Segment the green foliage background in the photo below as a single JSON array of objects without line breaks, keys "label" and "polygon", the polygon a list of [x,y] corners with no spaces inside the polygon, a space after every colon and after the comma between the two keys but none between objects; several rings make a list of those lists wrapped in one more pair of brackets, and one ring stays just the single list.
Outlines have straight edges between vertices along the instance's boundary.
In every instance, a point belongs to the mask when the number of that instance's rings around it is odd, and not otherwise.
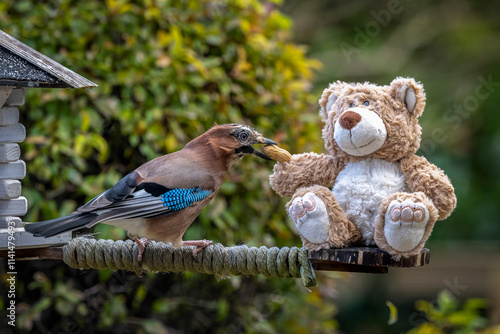
[{"label": "green foliage background", "polygon": [[[0,2],[0,28],[41,52],[97,83],[100,87],[89,90],[31,89],[21,114],[29,135],[23,145],[23,157],[28,167],[28,176],[23,182],[23,192],[31,205],[25,221],[49,219],[69,213],[87,200],[111,186],[130,170],[159,155],[175,151],[216,123],[247,123],[293,152],[309,149],[306,143],[318,141],[319,136],[308,123],[318,97],[311,93],[313,70],[320,68],[320,62],[305,57],[305,49],[290,42],[291,21],[277,10],[273,3],[265,4],[259,1],[72,1],[68,0],[41,2],[12,0]],[[18,329],[45,332],[98,331],[160,333],[172,328],[183,332],[212,333],[243,332],[278,332],[288,327],[302,332],[309,328],[334,329],[333,306],[325,305],[319,293],[308,295],[296,280],[265,280],[261,278],[233,278],[218,282],[214,277],[201,275],[154,275],[141,279],[125,273],[71,271],[58,262],[18,264]],[[298,239],[285,222],[284,202],[269,189],[268,178],[273,164],[248,157],[237,164],[217,197],[189,230],[185,239],[206,238],[226,244],[245,243],[251,245],[299,245]],[[103,226],[97,229],[98,237],[124,238],[124,231]],[[296,317],[306,304],[312,317]]]},{"label": "green foliage background", "polygon": [[[497,87],[471,111],[458,115],[454,105],[465,103],[480,83],[478,77],[500,81],[498,4],[494,1],[393,1],[383,2],[289,1],[228,0],[174,1],[160,0],[53,1],[3,0],[0,4],[0,29],[100,85],[92,90],[30,89],[20,114],[29,134],[22,147],[29,174],[23,181],[23,192],[31,205],[24,221],[37,221],[67,214],[120,179],[123,175],[151,158],[177,150],[216,123],[240,122],[249,124],[293,153],[323,150],[317,104],[321,91],[331,80],[370,81],[385,85],[397,76],[411,76],[423,82],[427,95],[427,106],[422,119],[424,149],[420,152],[446,171],[457,189],[458,209],[446,223],[436,225],[430,241],[443,243],[452,240],[499,241],[498,206],[500,195],[498,140],[500,118],[495,114],[500,98]],[[338,310],[334,303],[337,274],[320,275],[321,288],[308,292],[296,280],[233,277],[219,282],[210,275],[166,274],[137,278],[134,274],[71,270],[57,261],[17,262],[17,332],[218,333],[327,333],[339,327],[347,332],[397,332],[409,329],[412,325],[401,321],[388,329],[385,301],[374,303],[374,296],[366,296],[357,309]],[[277,246],[301,245],[285,215],[284,201],[271,191],[267,182],[273,163],[247,157],[235,165],[219,194],[186,233],[186,239],[208,238],[220,243]],[[485,327],[483,303],[474,300],[462,308],[442,294],[436,307],[421,301],[416,306],[430,321],[414,329],[417,333],[436,333]],[[97,237],[118,239],[126,237],[123,231],[102,225],[96,229]],[[0,316],[4,319],[6,296],[1,285]],[[390,3],[400,6],[384,18]],[[379,292],[385,287],[373,286]]]}]

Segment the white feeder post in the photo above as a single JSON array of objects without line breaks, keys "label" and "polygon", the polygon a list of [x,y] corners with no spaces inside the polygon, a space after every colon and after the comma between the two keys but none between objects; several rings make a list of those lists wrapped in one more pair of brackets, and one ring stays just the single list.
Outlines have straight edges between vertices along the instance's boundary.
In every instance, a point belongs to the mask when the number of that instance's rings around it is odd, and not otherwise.
[{"label": "white feeder post", "polygon": [[[25,128],[19,121],[19,110],[17,106],[23,104],[24,100],[24,94],[27,90],[23,88],[18,88],[14,89],[5,86],[0,88],[0,188],[0,212],[17,216],[21,216],[25,214],[27,209],[27,204],[24,197],[20,197],[21,193],[21,184],[19,180],[25,177],[26,171],[26,167],[24,161],[20,160],[20,148],[17,143],[22,142],[26,136]],[[7,206],[11,207],[15,206],[20,208],[13,212],[5,211],[1,210]],[[9,202],[25,203],[24,208],[18,205],[9,205]],[[13,91],[20,93],[13,94]]]},{"label": "white feeder post", "polygon": [[[11,248],[14,241],[15,249],[26,249],[55,246],[63,244],[71,240],[71,232],[63,233],[57,236],[47,238],[35,237],[29,233],[25,232],[21,218],[27,213],[28,207],[27,199],[22,196],[22,186],[21,181],[29,170],[23,160],[19,143],[26,139],[26,129],[19,121],[19,107],[24,105],[26,92],[31,88],[87,88],[96,87],[97,85],[28,46],[0,30],[0,252]],[[21,107],[21,112],[29,112],[29,108]]]}]

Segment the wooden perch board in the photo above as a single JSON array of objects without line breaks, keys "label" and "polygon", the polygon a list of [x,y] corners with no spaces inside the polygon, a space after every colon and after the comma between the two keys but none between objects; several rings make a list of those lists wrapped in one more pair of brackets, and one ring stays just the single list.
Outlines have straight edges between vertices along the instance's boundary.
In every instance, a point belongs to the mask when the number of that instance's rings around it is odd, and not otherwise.
[{"label": "wooden perch board", "polygon": [[402,258],[399,260],[394,260],[390,254],[382,251],[376,247],[352,247],[340,249],[325,249],[309,252],[309,258],[315,270],[335,270],[341,265],[346,269],[345,271],[357,272],[386,273],[389,267],[415,267],[422,266],[429,263],[430,257],[430,251],[425,248],[417,255],[406,258]]}]

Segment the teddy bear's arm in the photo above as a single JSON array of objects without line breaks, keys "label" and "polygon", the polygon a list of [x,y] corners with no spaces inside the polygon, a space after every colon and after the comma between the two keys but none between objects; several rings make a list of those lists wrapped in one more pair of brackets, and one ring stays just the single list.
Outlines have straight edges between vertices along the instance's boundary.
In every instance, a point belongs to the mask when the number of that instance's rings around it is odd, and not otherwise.
[{"label": "teddy bear's arm", "polygon": [[401,160],[401,168],[405,176],[407,184],[412,192],[423,192],[430,198],[434,205],[438,210],[438,220],[442,220],[448,217],[454,209],[456,205],[456,198],[454,193],[454,189],[447,175],[440,169],[436,166],[428,162],[426,158],[415,155],[412,155]]},{"label": "teddy bear's arm", "polygon": [[338,174],[344,167],[344,163],[340,160],[326,154],[306,153],[292,155],[291,161],[278,163],[274,167],[274,172],[270,177],[270,185],[280,196],[287,197],[291,197],[297,188],[315,185],[321,185],[330,188],[332,187]]}]

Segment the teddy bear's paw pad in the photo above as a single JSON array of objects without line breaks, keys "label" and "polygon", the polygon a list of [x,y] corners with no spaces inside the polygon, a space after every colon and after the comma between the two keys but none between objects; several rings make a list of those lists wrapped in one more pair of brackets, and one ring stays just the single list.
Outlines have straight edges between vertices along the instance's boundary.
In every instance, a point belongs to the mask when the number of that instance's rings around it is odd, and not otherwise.
[{"label": "teddy bear's paw pad", "polygon": [[301,197],[296,197],[289,208],[289,214],[292,219],[293,220],[298,231],[301,235],[311,242],[320,244],[326,242],[328,238],[328,229],[329,219],[325,204],[318,196],[310,192]]},{"label": "teddy bear's paw pad", "polygon": [[299,197],[294,200],[290,209],[290,212],[293,220],[296,221],[300,218],[304,217],[308,211],[312,211],[316,208],[316,204],[312,196],[305,196],[303,197]]},{"label": "teddy bear's paw pad", "polygon": [[395,204],[390,211],[390,219],[395,222],[400,221],[406,223],[412,223],[410,222],[421,223],[424,219],[426,214],[425,209],[427,208],[409,204],[403,205],[399,205],[399,203],[395,203]]},{"label": "teddy bear's paw pad", "polygon": [[389,206],[385,215],[385,219],[384,234],[389,245],[400,252],[405,252],[412,251],[422,240],[424,236],[427,224],[429,220],[429,211],[425,205],[421,203],[415,202],[411,199],[407,199],[402,202],[395,200],[392,201]]}]

